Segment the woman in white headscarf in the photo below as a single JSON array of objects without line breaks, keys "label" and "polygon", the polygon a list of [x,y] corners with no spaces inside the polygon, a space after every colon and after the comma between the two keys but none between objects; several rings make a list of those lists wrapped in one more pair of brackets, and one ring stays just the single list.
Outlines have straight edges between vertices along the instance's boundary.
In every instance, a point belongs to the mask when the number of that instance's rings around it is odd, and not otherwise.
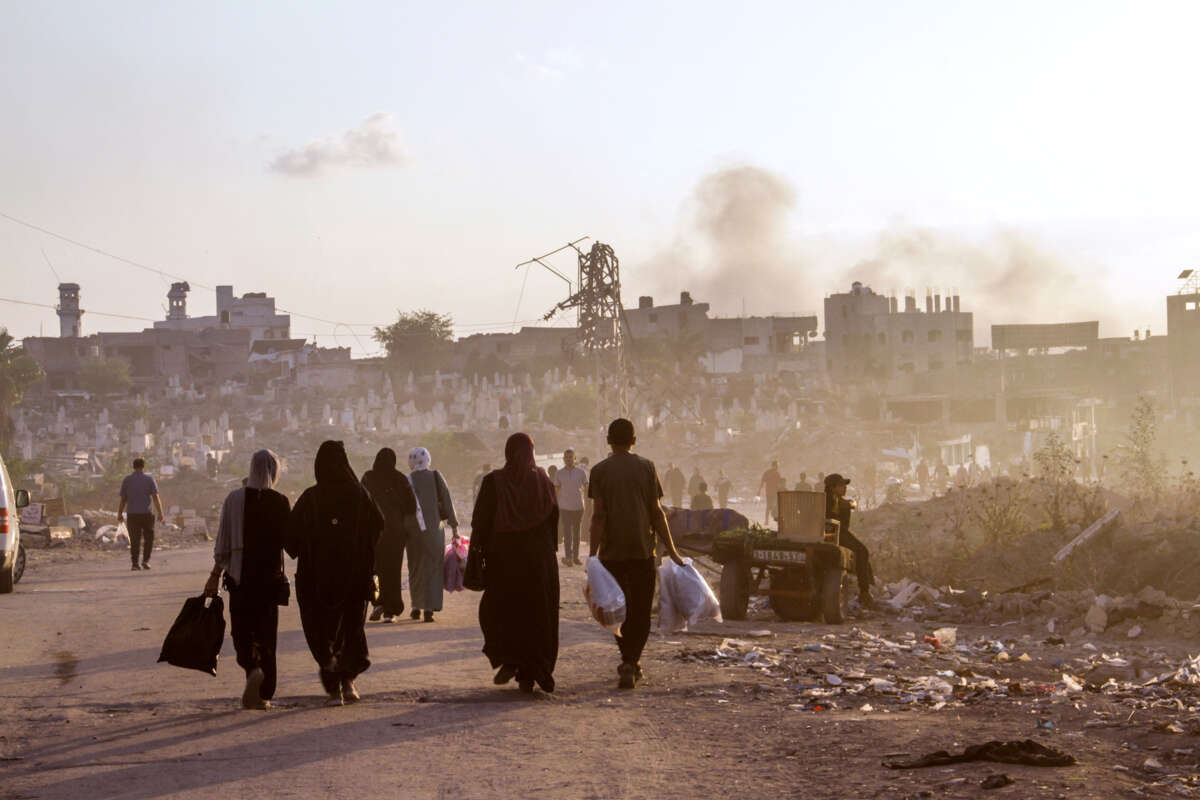
[{"label": "woman in white headscarf", "polygon": [[272,489],[278,479],[279,463],[275,453],[265,449],[254,452],[245,486],[230,493],[223,504],[214,552],[214,567],[205,588],[205,595],[216,596],[221,575],[225,575],[225,587],[228,591],[231,632],[238,663],[246,672],[246,683],[242,698],[243,707],[249,709],[267,709],[276,689],[276,648],[280,586],[283,579],[283,544],[290,508],[288,498]]},{"label": "woman in white headscarf", "polygon": [[443,591],[443,562],[446,543],[441,521],[447,521],[456,539],[459,525],[450,493],[443,477],[438,471],[431,469],[431,455],[424,447],[417,447],[409,452],[410,481],[417,501],[417,517],[419,532],[409,537],[406,548],[409,561],[409,578],[411,601],[411,618],[415,620],[423,617],[423,622],[434,622],[433,613],[442,611]]}]

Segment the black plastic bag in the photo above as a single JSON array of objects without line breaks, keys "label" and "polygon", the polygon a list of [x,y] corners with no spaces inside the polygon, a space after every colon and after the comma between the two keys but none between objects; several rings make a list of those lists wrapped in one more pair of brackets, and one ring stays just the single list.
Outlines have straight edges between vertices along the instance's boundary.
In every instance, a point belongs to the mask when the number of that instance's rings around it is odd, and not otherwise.
[{"label": "black plastic bag", "polygon": [[164,640],[158,662],[164,661],[175,666],[202,671],[215,676],[219,654],[224,640],[226,624],[223,612],[225,603],[218,595],[210,598],[202,596],[188,598]]}]

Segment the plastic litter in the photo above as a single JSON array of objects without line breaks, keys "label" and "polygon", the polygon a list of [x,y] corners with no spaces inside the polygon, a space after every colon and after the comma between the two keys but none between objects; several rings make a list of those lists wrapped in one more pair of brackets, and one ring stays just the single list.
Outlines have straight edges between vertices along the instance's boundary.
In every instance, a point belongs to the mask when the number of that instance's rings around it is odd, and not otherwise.
[{"label": "plastic litter", "polygon": [[944,627],[936,629],[932,635],[937,638],[943,647],[948,648],[954,648],[957,643],[957,628],[953,627]]},{"label": "plastic litter", "polygon": [[614,577],[601,563],[598,558],[589,557],[586,567],[587,582],[584,588],[584,594],[593,617],[606,629],[619,636],[627,612],[625,595]]},{"label": "plastic litter", "polygon": [[683,568],[668,559],[659,567],[660,591],[659,629],[666,632],[685,630],[708,618],[722,623],[718,598],[689,558],[685,558]]}]

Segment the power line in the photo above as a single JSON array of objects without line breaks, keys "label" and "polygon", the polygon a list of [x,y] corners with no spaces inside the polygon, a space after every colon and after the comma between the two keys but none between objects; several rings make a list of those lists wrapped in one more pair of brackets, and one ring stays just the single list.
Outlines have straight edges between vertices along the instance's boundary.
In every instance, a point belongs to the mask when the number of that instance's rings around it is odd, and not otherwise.
[{"label": "power line", "polygon": [[[88,309],[81,309],[81,313],[85,313],[98,316],[152,322],[156,321],[155,319],[138,316],[114,313],[95,311]],[[0,297],[0,302],[6,302],[16,304],[46,308],[57,311],[57,306],[48,304],[9,298]]]},{"label": "power line", "polygon": [[[136,268],[153,273],[164,279],[187,280],[190,285],[216,292],[214,287],[114,253],[0,211],[0,217],[21,226]],[[386,327],[392,323],[352,323],[324,318],[296,311],[277,305],[278,312],[338,327],[345,327],[353,336],[363,350],[367,349],[355,328]],[[540,319],[518,320],[500,322],[454,324],[455,329],[515,328],[517,324],[531,324],[544,321]],[[92,315],[153,322],[158,320],[139,316],[93,311],[89,311]],[[589,237],[582,238],[519,266],[532,263],[572,247]],[[1,298],[2,301],[54,309],[53,305]],[[42,254],[55,277],[61,283],[61,279],[43,249]],[[519,315],[520,299],[515,316]],[[337,335],[335,331],[324,335]],[[570,285],[571,281],[560,274]],[[523,281],[522,298],[525,289]],[[529,279],[527,269],[525,279]]]},{"label": "power line", "polygon": [[51,262],[48,257],[43,246],[43,248],[40,248],[43,257],[55,278],[58,283],[61,284],[62,280]]},{"label": "power line", "polygon": [[[170,277],[179,280],[187,280],[186,278],[168,273],[158,268],[141,263],[76,240],[0,211],[0,217],[17,224],[79,247],[140,269],[155,273],[162,277]],[[211,290],[213,287],[196,282],[197,286]]]}]

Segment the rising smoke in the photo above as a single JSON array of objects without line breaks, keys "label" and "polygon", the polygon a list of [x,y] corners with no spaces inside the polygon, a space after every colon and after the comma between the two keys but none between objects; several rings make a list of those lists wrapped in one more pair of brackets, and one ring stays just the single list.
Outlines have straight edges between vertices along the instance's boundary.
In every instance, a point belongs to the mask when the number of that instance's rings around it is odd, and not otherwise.
[{"label": "rising smoke", "polygon": [[344,166],[365,167],[385,167],[400,166],[407,162],[408,155],[394,126],[391,115],[385,112],[378,112],[368,117],[356,128],[349,129],[342,134],[312,141],[300,148],[286,151],[275,157],[267,166],[270,171],[294,177],[310,177],[318,175],[330,167]]},{"label": "rising smoke", "polygon": [[861,281],[881,293],[915,291],[922,310],[927,287],[940,292],[959,290],[964,310],[974,311],[979,343],[986,344],[986,326],[995,323],[1058,322],[1100,318],[1113,305],[1100,285],[1032,235],[1014,230],[998,230],[976,237],[922,227],[895,224],[863,242],[841,237],[796,235],[797,191],[786,178],[760,167],[744,165],[720,169],[702,178],[684,204],[684,221],[669,251],[658,254],[649,265],[658,293],[668,295],[689,288],[698,301],[712,302],[714,314],[739,314],[743,305],[749,315],[789,312],[820,313],[825,295],[848,290],[853,281]]}]

